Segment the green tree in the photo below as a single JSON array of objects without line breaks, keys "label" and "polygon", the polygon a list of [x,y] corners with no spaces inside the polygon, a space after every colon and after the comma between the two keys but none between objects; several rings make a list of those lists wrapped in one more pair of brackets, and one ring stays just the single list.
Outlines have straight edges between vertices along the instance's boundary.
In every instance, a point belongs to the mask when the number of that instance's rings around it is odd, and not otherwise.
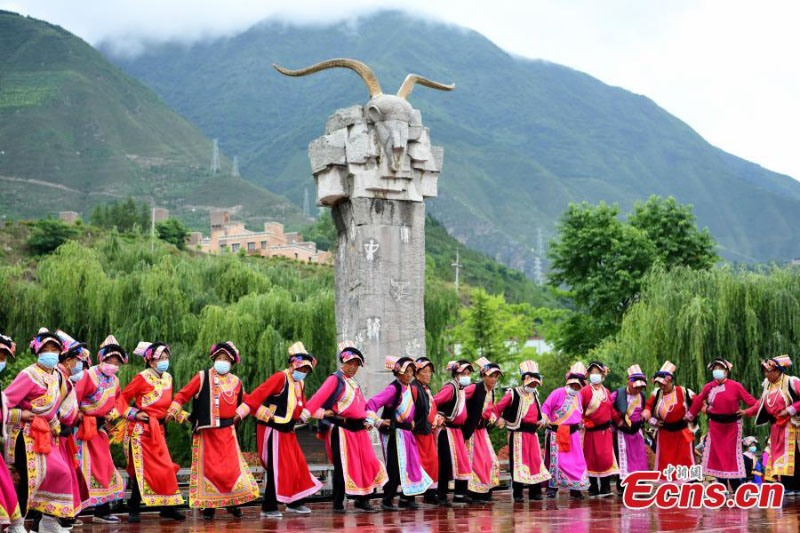
[{"label": "green tree", "polygon": [[326,209],[313,224],[307,226],[302,230],[302,234],[305,241],[311,242],[315,242],[318,248],[322,250],[334,251],[337,247],[338,237],[337,233],[330,210]]},{"label": "green tree", "polygon": [[27,245],[34,254],[48,254],[52,252],[68,240],[73,238],[77,235],[77,231],[72,227],[59,220],[50,218],[37,220],[33,228],[31,234],[27,241]]},{"label": "green tree", "polygon": [[716,245],[708,229],[698,230],[691,205],[679,205],[673,197],[665,198],[653,195],[645,203],[637,202],[628,220],[630,225],[646,232],[654,246],[657,257],[668,269],[678,266],[686,266],[697,269],[706,269],[712,267],[719,259],[715,252]]},{"label": "green tree", "polygon": [[184,224],[179,220],[171,216],[169,219],[159,222],[156,226],[156,230],[160,239],[172,244],[182,250],[185,248],[186,243],[189,233]]}]

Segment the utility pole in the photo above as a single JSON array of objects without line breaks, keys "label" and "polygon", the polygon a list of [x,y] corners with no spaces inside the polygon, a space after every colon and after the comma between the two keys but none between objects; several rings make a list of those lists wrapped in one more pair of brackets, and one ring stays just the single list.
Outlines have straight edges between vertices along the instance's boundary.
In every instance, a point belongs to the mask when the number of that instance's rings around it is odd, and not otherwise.
[{"label": "utility pole", "polygon": [[155,229],[155,206],[153,206],[151,210],[151,254],[154,253],[154,249]]},{"label": "utility pole", "polygon": [[458,295],[459,289],[459,279],[460,269],[463,265],[459,262],[459,250],[457,247],[456,261],[450,265],[455,267],[455,290]]},{"label": "utility pole", "polygon": [[238,156],[234,156],[232,166],[232,176],[234,177],[238,177],[240,176],[238,162]]},{"label": "utility pole", "polygon": [[310,217],[309,200],[309,195],[307,186],[304,190],[304,192],[303,213],[305,217]]}]

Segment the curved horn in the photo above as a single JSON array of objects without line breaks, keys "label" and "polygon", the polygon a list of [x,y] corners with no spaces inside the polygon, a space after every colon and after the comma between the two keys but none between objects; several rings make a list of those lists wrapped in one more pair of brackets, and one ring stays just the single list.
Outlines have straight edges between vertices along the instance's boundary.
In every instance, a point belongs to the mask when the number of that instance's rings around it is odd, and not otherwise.
[{"label": "curved horn", "polygon": [[366,84],[371,98],[382,94],[381,88],[378,79],[370,68],[362,62],[357,60],[346,58],[337,58],[321,62],[303,69],[297,70],[292,70],[286,69],[276,64],[271,65],[279,72],[288,76],[303,76],[330,68],[348,68],[358,73]]},{"label": "curved horn", "polygon": [[455,84],[445,85],[428,79],[415,74],[409,74],[404,81],[397,93],[397,96],[406,99],[410,94],[417,83],[424,86],[435,89],[447,91],[451,91],[455,88]]}]

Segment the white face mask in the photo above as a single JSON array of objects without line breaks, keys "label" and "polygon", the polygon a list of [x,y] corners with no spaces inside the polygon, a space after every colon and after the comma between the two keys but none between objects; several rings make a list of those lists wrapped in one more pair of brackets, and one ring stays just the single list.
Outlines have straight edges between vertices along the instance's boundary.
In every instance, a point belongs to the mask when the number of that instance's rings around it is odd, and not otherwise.
[{"label": "white face mask", "polygon": [[230,361],[222,360],[216,360],[213,365],[216,372],[222,375],[229,373],[231,368],[231,364]]},{"label": "white face mask", "polygon": [[566,387],[567,395],[570,396],[574,396],[579,392],[573,389],[569,386]]},{"label": "white face mask", "polygon": [[532,386],[525,386],[524,389],[527,393],[534,393],[536,389]]},{"label": "white face mask", "polygon": [[464,387],[468,386],[471,382],[470,376],[460,376],[458,379],[459,384],[463,387]]},{"label": "white face mask", "polygon": [[601,374],[593,373],[594,374],[590,374],[589,379],[591,383],[596,385],[601,383],[603,378]]}]

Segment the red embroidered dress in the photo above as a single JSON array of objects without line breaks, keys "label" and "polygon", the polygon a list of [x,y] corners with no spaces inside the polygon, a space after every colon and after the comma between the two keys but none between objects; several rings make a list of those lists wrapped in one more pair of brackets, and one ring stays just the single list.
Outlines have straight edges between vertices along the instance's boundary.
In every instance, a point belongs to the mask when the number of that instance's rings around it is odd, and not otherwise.
[{"label": "red embroidered dress", "polygon": [[[172,376],[166,372],[160,375],[151,367],[137,374],[122,392],[116,409],[127,419],[123,444],[126,451],[128,461],[127,470],[129,476],[136,479],[144,506],[170,506],[183,504],[184,500],[179,491],[176,476],[179,466],[172,461],[166,443],[163,423],[172,400]],[[134,416],[141,411],[149,416],[149,422],[136,421]]]},{"label": "red embroidered dress", "polygon": [[[193,398],[210,403],[202,409],[209,419],[204,420],[193,412],[194,430],[192,445],[192,467],[190,484],[189,503],[192,508],[211,508],[237,506],[259,498],[258,486],[249,470],[240,449],[233,420],[237,412],[242,416],[245,412],[236,410],[240,407],[243,394],[243,387],[238,377],[230,373],[221,374],[211,370],[198,372],[188,384],[175,395],[175,399],[168,412],[180,422],[188,415],[179,408]],[[205,389],[208,394],[200,394]]]},{"label": "red embroidered dress", "polygon": [[86,370],[86,374],[76,387],[76,394],[83,419],[81,426],[76,436],[81,470],[88,485],[89,495],[88,507],[123,500],[125,484],[113,462],[110,450],[109,436],[105,428],[105,421],[115,421],[119,416],[116,405],[121,393],[120,383],[116,376],[108,376],[102,373],[98,365]]}]

